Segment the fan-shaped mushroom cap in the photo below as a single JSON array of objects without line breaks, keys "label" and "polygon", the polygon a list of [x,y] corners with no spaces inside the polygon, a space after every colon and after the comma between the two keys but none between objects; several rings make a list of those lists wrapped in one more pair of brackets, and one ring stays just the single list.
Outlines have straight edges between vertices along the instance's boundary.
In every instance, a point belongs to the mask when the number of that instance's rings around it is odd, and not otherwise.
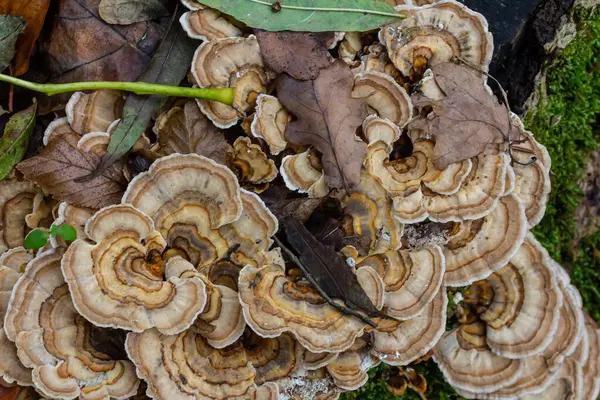
[{"label": "fan-shaped mushroom cap", "polygon": [[437,194],[422,188],[407,196],[394,196],[394,210],[396,218],[405,223],[413,223],[422,221],[427,218],[436,222],[460,221],[483,218],[493,210],[505,191],[506,171],[509,166],[509,157],[496,146],[489,145],[479,156],[472,159],[473,166],[469,174],[456,192],[449,195]]},{"label": "fan-shaped mushroom cap", "polygon": [[121,92],[109,90],[99,90],[89,94],[81,92],[77,92],[72,95],[65,109],[68,121],[72,129],[76,132],[81,135],[91,132],[106,132],[111,124],[116,120],[120,119],[124,102]]},{"label": "fan-shaped mushroom cap", "polygon": [[105,156],[110,140],[110,134],[103,132],[92,132],[84,135],[80,139],[77,144],[77,147],[85,152],[97,154],[101,156]]},{"label": "fan-shaped mushroom cap", "polygon": [[361,58],[361,64],[352,70],[355,75],[359,75],[370,72],[380,72],[392,76],[398,75],[399,73],[389,58],[386,48],[378,42],[367,47],[367,52]]},{"label": "fan-shaped mushroom cap", "polygon": [[261,146],[253,143],[249,137],[240,137],[233,143],[233,148],[229,155],[231,163],[239,175],[239,182],[246,182],[257,185],[270,182],[277,177],[278,171],[274,161],[268,158],[266,154],[262,151]]},{"label": "fan-shaped mushroom cap", "polygon": [[434,77],[434,75],[431,69],[427,69],[423,75],[423,78],[419,81],[417,89],[422,94],[428,98],[432,100],[440,100],[446,97],[446,95],[440,87]]},{"label": "fan-shaped mushroom cap", "polygon": [[241,341],[244,349],[250,362],[256,370],[256,376],[255,380],[256,384],[261,385],[267,382],[271,382],[288,377],[301,367],[301,354],[303,350],[302,346],[296,342],[291,334],[286,333],[274,338],[263,338],[248,329]]},{"label": "fan-shaped mushroom cap", "polygon": [[[302,345],[312,352],[341,352],[351,347],[357,337],[361,336],[366,326],[362,321],[355,317],[343,314],[329,305],[312,289],[308,286],[292,282],[285,274],[284,269],[276,264],[259,268],[247,266],[240,272],[239,285],[239,295],[243,306],[245,319],[249,326],[258,334],[263,337],[275,337],[285,332],[291,332]],[[381,304],[383,299],[371,298],[373,304]],[[368,288],[364,287],[368,295],[383,295],[383,291],[376,293],[369,293]]]},{"label": "fan-shaped mushroom cap", "polygon": [[409,319],[421,314],[426,307],[433,299],[440,289],[445,269],[444,257],[441,250],[437,245],[418,250],[406,250],[390,251],[382,254],[370,256],[361,261],[358,266],[370,266],[381,276],[384,282],[386,291],[384,304],[386,308],[385,313],[393,317],[404,319]]},{"label": "fan-shaped mushroom cap", "polygon": [[363,47],[361,37],[362,36],[361,32],[345,32],[343,40],[339,43],[338,53],[339,57],[350,67],[356,67],[361,61],[356,59]]},{"label": "fan-shaped mushroom cap", "polygon": [[310,198],[320,198],[328,195],[329,191],[327,186],[322,168],[321,160],[313,150],[308,150],[299,154],[285,156],[282,161],[280,173],[288,189],[292,190],[296,190],[302,193],[307,193]]},{"label": "fan-shaped mushroom cap", "polygon": [[370,254],[377,254],[398,249],[401,244],[400,239],[403,227],[392,215],[392,202],[385,190],[377,180],[370,174],[363,172],[358,186],[352,189],[351,193],[341,200],[344,214],[342,228],[347,236],[355,235],[367,237],[370,241]]},{"label": "fan-shaped mushroom cap", "polygon": [[23,246],[25,237],[27,232],[26,218],[33,210],[35,197],[41,193],[32,182],[27,181],[23,182],[12,180],[4,180],[0,182],[0,222],[0,254],[4,253],[6,250],[20,246]]},{"label": "fan-shaped mushroom cap", "polygon": [[477,394],[491,392],[513,384],[523,372],[524,364],[523,360],[505,358],[492,352],[486,344],[486,326],[481,321],[466,325],[462,325],[443,335],[439,342],[435,345],[433,357],[449,383],[456,388]]},{"label": "fan-shaped mushroom cap", "polygon": [[14,343],[8,339],[4,330],[4,321],[13,287],[19,278],[27,263],[34,258],[31,252],[21,247],[8,250],[0,256],[0,378],[9,383],[14,382],[22,386],[29,386],[33,384],[31,374],[31,370],[23,366],[17,355],[17,349]]},{"label": "fan-shaped mushroom cap", "polygon": [[384,27],[380,30],[379,39],[387,47],[389,55],[394,64],[405,76],[409,75],[414,62],[417,57],[426,57],[429,66],[449,61],[457,56],[487,72],[493,52],[493,39],[488,30],[488,23],[482,15],[471,10],[462,4],[451,0],[444,0],[431,5],[426,5],[422,7],[415,7],[411,5],[399,6],[394,9],[406,16],[401,22],[392,24]]},{"label": "fan-shaped mushroom cap", "polygon": [[352,97],[357,98],[365,98],[369,109],[375,112],[379,117],[388,119],[398,126],[403,127],[412,117],[412,111],[413,107],[410,98],[405,89],[400,86],[391,76],[380,72],[374,71],[362,74],[356,76],[354,89],[352,93]]},{"label": "fan-shaped mushroom cap", "polygon": [[600,392],[600,331],[597,324],[589,315],[585,314],[585,328],[588,340],[587,349],[582,350],[588,354],[587,359],[583,366],[583,382],[582,399],[596,399]]},{"label": "fan-shaped mushroom cap", "polygon": [[71,399],[79,396],[83,399],[113,398],[124,399],[136,393],[139,381],[135,375],[135,368],[131,362],[117,359],[95,348],[90,337],[91,324],[79,315],[73,305],[69,291],[61,272],[62,249],[54,249],[40,254],[29,263],[24,273],[14,287],[5,322],[6,335],[17,344],[19,360],[27,367],[33,368],[32,375],[35,387],[47,397]]},{"label": "fan-shaped mushroom cap", "polygon": [[400,322],[395,329],[388,332],[382,331],[376,331],[373,333],[374,337],[374,345],[373,354],[380,358],[384,362],[389,365],[402,366],[410,363],[423,356],[436,345],[445,330],[446,320],[446,309],[448,302],[445,288],[442,287],[433,299],[420,314],[408,320]]},{"label": "fan-shaped mushroom cap", "polygon": [[[56,218],[53,225],[59,226],[63,224],[68,224],[75,228],[78,239],[87,239],[87,236],[85,232],[85,226],[87,222],[95,213],[93,209],[74,206],[62,201],[58,206]],[[66,244],[63,239],[57,236],[53,237],[48,238],[53,247],[66,247]]]},{"label": "fan-shaped mushroom cap", "polygon": [[525,208],[526,213],[530,227],[533,227],[539,223],[544,215],[551,187],[550,175],[551,161],[549,154],[545,147],[536,141],[531,132],[525,130],[521,121],[516,115],[511,114],[511,123],[519,129],[522,142],[511,147],[512,153],[515,158],[522,163],[528,163],[532,156],[536,157],[536,161],[529,165],[522,165],[514,162],[512,166],[515,173],[515,184],[514,193],[518,195]]},{"label": "fan-shaped mushroom cap", "polygon": [[596,397],[585,397],[583,377],[581,365],[571,358],[567,358],[550,384],[546,389],[541,392],[533,394],[529,394],[519,397],[520,400],[534,400],[541,399],[564,400],[574,400],[593,399]]},{"label": "fan-shaped mushroom cap", "polygon": [[136,366],[138,376],[148,383],[147,395],[155,399],[225,399],[248,395],[254,384],[256,372],[249,361],[243,348],[239,342],[227,348],[219,350],[211,347],[194,326],[189,329],[176,335],[164,336],[154,328],[141,333],[129,333],[126,342],[127,353]]},{"label": "fan-shaped mushroom cap", "polygon": [[[173,274],[174,262],[162,263],[161,254],[166,246],[165,241],[154,228],[153,221],[144,213],[129,205],[117,205],[102,209],[89,220],[86,226],[86,233],[92,243],[78,240],[71,244],[63,259],[62,268],[77,310],[96,325],[131,330],[138,332],[155,327],[166,333],[177,333],[188,328],[206,305],[206,292],[204,282],[199,277],[181,278]],[[192,264],[187,263],[187,269],[194,270]]]},{"label": "fan-shaped mushroom cap", "polygon": [[266,92],[266,86],[274,76],[263,64],[258,43],[254,35],[247,38],[228,38],[216,39],[203,43],[196,51],[192,65],[192,72],[197,85],[202,88],[212,87],[217,88],[230,87],[235,88],[234,101],[235,108],[218,102],[197,100],[200,108],[205,115],[218,127],[227,128],[236,124],[238,120],[238,111],[248,111],[259,94]]},{"label": "fan-shaped mushroom cap", "polygon": [[256,111],[251,126],[251,132],[254,137],[263,139],[268,144],[271,155],[277,155],[286,148],[288,143],[285,134],[288,125],[291,121],[291,116],[276,97],[264,94],[260,94],[257,99],[257,104]]},{"label": "fan-shaped mushroom cap", "polygon": [[49,124],[44,133],[43,139],[43,143],[46,147],[50,141],[63,136],[67,134],[78,134],[71,127],[68,121],[68,117],[62,117],[54,120]]},{"label": "fan-shaped mushroom cap", "polygon": [[189,11],[181,15],[180,22],[183,28],[191,38],[207,41],[219,38],[237,37],[241,35],[242,31],[223,17],[223,14],[217,10],[209,8]]},{"label": "fan-shaped mushroom cap", "polygon": [[337,358],[327,365],[327,370],[332,376],[337,387],[342,389],[351,391],[356,390],[364,385],[368,379],[367,373],[369,369],[379,365],[381,361],[376,357],[372,355],[370,351],[372,346],[369,342],[359,337],[352,346],[347,350],[339,354]]},{"label": "fan-shaped mushroom cap", "polygon": [[489,291],[493,294],[492,298],[487,300],[487,305],[482,306],[484,310],[479,317],[488,325],[486,339],[487,344],[496,354],[510,358],[523,358],[537,354],[546,348],[553,339],[557,329],[562,303],[562,294],[556,282],[556,276],[550,263],[548,253],[530,233],[508,265],[492,274],[485,281],[473,284],[467,293],[466,300],[476,304],[478,298],[486,299],[485,293]]},{"label": "fan-shaped mushroom cap", "polygon": [[527,233],[527,222],[523,206],[516,195],[511,194],[501,198],[497,206],[488,215],[481,219],[461,222],[455,225],[455,230],[450,232],[449,240],[444,247],[444,254],[446,261],[446,272],[444,278],[444,284],[448,286],[464,286],[478,280],[487,278],[491,273],[505,266],[516,253],[523,242]]},{"label": "fan-shaped mushroom cap", "polygon": [[338,357],[340,353],[329,353],[325,352],[321,353],[314,353],[310,351],[302,346],[299,346],[302,348],[300,352],[301,353],[299,357],[301,364],[301,368],[299,372],[303,370],[308,371],[314,371],[325,367],[332,362]]}]

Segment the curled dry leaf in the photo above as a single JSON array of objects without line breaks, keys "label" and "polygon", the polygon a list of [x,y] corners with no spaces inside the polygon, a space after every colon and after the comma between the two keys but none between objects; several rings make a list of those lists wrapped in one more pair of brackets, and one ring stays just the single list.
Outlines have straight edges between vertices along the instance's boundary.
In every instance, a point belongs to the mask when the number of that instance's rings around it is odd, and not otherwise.
[{"label": "curled dry leaf", "polygon": [[334,39],[334,32],[313,33],[309,32],[270,32],[256,29],[255,34],[258,40],[263,60],[268,67],[278,73],[286,73],[298,80],[312,80],[318,77],[320,69],[328,67],[331,63],[332,59],[329,53],[327,44]]},{"label": "curled dry leaf", "polygon": [[[29,59],[35,43],[42,29],[51,0],[8,0],[0,2],[0,14],[5,14],[23,17],[27,24],[24,32],[18,39],[16,48],[17,52],[14,58],[14,70],[13,74],[17,76],[25,73],[29,68]],[[2,69],[0,61],[0,69]]]},{"label": "curled dry leaf", "polygon": [[15,114],[11,117],[5,128],[3,136],[0,139],[0,180],[4,179],[10,172],[14,166],[22,159],[26,152],[32,132],[35,126],[37,104],[35,101],[33,105],[25,110]]},{"label": "curled dry leaf", "polygon": [[16,51],[15,46],[19,35],[24,31],[26,24],[22,18],[5,15],[0,15],[0,72],[4,71],[8,66],[15,55]]},{"label": "curled dry leaf", "polygon": [[408,126],[411,137],[415,131],[419,135],[435,138],[435,145],[433,153],[435,166],[440,169],[445,169],[448,165],[468,159],[482,153],[486,145],[492,143],[501,143],[509,138],[513,140],[518,138],[518,130],[509,122],[508,111],[486,87],[479,72],[467,66],[453,63],[445,63],[432,66],[433,78],[445,96],[437,101],[418,94],[412,96],[412,103],[419,108],[430,106],[434,109],[425,117],[414,119]]},{"label": "curled dry leaf", "polygon": [[360,171],[366,152],[366,144],[355,135],[356,130],[361,125],[367,114],[367,108],[364,100],[351,98],[354,81],[353,74],[343,61],[338,60],[326,69],[322,69],[317,79],[310,81],[300,81],[285,75],[277,83],[277,95],[283,106],[298,118],[287,127],[286,135],[290,142],[299,145],[313,146],[321,152],[326,181],[330,188],[348,190],[360,183]]},{"label": "curled dry leaf", "polygon": [[102,0],[99,5],[98,11],[103,20],[110,24],[128,25],[133,23],[151,20],[170,15],[169,12],[165,7],[164,2],[160,0]]},{"label": "curled dry leaf", "polygon": [[94,208],[101,208],[113,204],[119,203],[127,183],[121,168],[117,164],[112,166],[96,177],[88,181],[81,182],[77,179],[87,176],[93,172],[100,162],[100,156],[92,153],[87,153],[78,148],[77,144],[80,138],[77,134],[66,134],[52,141],[36,156],[23,161],[17,165],[17,169],[23,173],[25,178],[36,183],[45,191],[60,199],[76,206]]}]

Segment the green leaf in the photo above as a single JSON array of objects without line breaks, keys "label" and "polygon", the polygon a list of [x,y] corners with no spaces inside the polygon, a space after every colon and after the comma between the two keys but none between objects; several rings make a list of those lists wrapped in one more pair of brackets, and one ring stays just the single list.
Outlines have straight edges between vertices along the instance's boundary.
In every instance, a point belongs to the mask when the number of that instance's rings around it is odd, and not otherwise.
[{"label": "green leaf", "polygon": [[45,246],[48,240],[50,233],[46,231],[39,229],[35,229],[30,232],[25,238],[24,243],[25,248],[30,249],[37,249],[41,248]]},{"label": "green leaf", "polygon": [[[154,55],[148,68],[142,75],[139,80],[143,82],[177,86],[185,77],[191,65],[194,53],[197,47],[197,43],[190,39],[182,28],[178,21],[182,13],[180,10],[176,15],[165,39]],[[166,97],[155,95],[130,95],[125,102],[121,121],[115,131],[111,135],[107,153],[98,167],[93,176],[97,176],[104,170],[118,160],[130,150],[148,126],[154,113],[161,105]]]},{"label": "green leaf", "polygon": [[32,131],[35,125],[37,104],[34,98],[34,104],[30,107],[12,116],[6,126],[2,138],[0,138],[0,180],[4,179],[12,169],[23,157],[27,149]]},{"label": "green leaf", "polygon": [[[404,17],[395,11],[392,6],[383,1],[369,0],[281,0],[277,2],[273,0],[201,0],[198,2],[219,10],[229,15],[251,27],[272,31],[281,31],[285,30],[310,32],[341,31],[345,32],[373,30]],[[275,3],[279,3],[281,8],[277,13]]]},{"label": "green leaf", "polygon": [[53,234],[58,235],[61,237],[66,241],[72,241],[76,239],[77,239],[77,233],[76,229],[72,226],[68,224],[63,224],[58,227],[56,227],[53,225],[51,229],[51,233],[55,233]]},{"label": "green leaf", "polygon": [[26,29],[26,23],[23,18],[7,15],[0,15],[0,72],[4,71],[8,66],[12,60],[16,52],[15,47],[18,36]]}]

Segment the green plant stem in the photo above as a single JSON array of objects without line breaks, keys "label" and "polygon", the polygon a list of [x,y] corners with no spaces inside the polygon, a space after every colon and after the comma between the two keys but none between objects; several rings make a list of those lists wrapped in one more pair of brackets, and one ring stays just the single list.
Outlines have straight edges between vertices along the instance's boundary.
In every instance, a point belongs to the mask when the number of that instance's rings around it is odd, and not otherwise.
[{"label": "green plant stem", "polygon": [[40,84],[27,81],[6,75],[0,73],[0,81],[7,82],[24,88],[51,96],[57,94],[77,91],[96,90],[100,90],[105,89],[132,92],[139,95],[155,95],[196,98],[207,100],[220,102],[231,106],[233,102],[233,88],[192,88],[162,85],[142,82],[79,82],[63,84]]},{"label": "green plant stem", "polygon": [[[294,6],[290,5],[280,4],[281,9],[292,9],[306,11],[336,12],[352,12],[357,13],[378,15],[394,17],[402,19],[406,18],[406,15],[398,13],[391,13],[382,11],[362,9],[344,8],[328,8],[316,7]],[[251,2],[272,7],[274,2],[274,1],[253,0],[249,0]]]}]

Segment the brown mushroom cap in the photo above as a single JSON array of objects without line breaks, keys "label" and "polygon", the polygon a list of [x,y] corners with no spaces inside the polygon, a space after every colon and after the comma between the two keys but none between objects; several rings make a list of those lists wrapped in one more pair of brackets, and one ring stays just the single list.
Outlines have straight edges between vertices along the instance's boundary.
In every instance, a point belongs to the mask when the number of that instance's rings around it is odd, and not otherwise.
[{"label": "brown mushroom cap", "polygon": [[399,73],[389,58],[386,47],[377,42],[368,47],[364,55],[361,56],[361,61],[360,65],[352,70],[354,75],[358,75],[370,72],[380,72],[391,76],[395,76]]},{"label": "brown mushroom cap", "polygon": [[[546,348],[553,339],[557,330],[562,302],[562,294],[557,285],[554,269],[550,263],[548,253],[530,233],[507,266],[495,272],[482,283],[492,289],[493,297],[480,317],[488,325],[486,337],[487,344],[496,354],[510,358],[523,358],[537,354]],[[476,282],[470,289],[467,298],[477,298],[479,286]]]},{"label": "brown mushroom cap", "polygon": [[382,362],[370,353],[372,346],[366,339],[358,338],[351,348],[339,354],[337,358],[328,364],[326,368],[333,378],[336,386],[342,389],[350,391],[356,390],[364,385],[368,379],[367,373],[369,369],[375,367]]},{"label": "brown mushroom cap", "polygon": [[4,180],[0,182],[0,221],[3,221],[0,225],[0,255],[9,249],[22,246],[27,232],[26,218],[33,210],[35,197],[41,193],[32,182],[21,182],[14,180]]},{"label": "brown mushroom cap", "polygon": [[[97,326],[119,328],[139,332],[155,327],[163,332],[174,334],[188,328],[207,303],[205,285],[199,277],[181,278],[174,274],[171,259],[165,264],[160,257],[167,244],[154,227],[153,221],[141,211],[129,205],[118,205],[104,208],[94,215],[85,226],[90,243],[80,239],[71,244],[63,259],[63,272],[77,310]],[[187,263],[187,269],[194,270],[192,264]]]},{"label": "brown mushroom cap", "polygon": [[392,24],[384,27],[380,30],[379,39],[387,47],[390,57],[394,64],[405,76],[409,76],[415,60],[418,56],[426,57],[429,66],[449,61],[457,56],[487,72],[493,51],[493,39],[488,30],[488,23],[482,15],[471,10],[462,4],[451,0],[444,0],[434,4],[417,7],[410,5],[399,6],[394,9],[406,16],[401,22]]},{"label": "brown mushroom cap", "polygon": [[25,367],[20,361],[17,355],[17,348],[14,343],[8,339],[4,330],[4,321],[13,287],[19,278],[27,263],[34,258],[31,252],[21,247],[8,250],[0,256],[0,378],[9,383],[15,383],[21,386],[29,386],[33,384],[31,370]]},{"label": "brown mushroom cap", "polygon": [[515,173],[515,185],[514,192],[525,206],[525,210],[530,228],[538,224],[544,215],[549,196],[551,189],[550,172],[551,164],[551,159],[545,147],[536,141],[531,132],[525,130],[521,121],[516,115],[511,114],[512,124],[519,129],[522,142],[511,147],[512,155],[519,161],[523,163],[528,163],[532,156],[536,157],[536,161],[529,165],[522,165],[517,163],[513,163],[512,167]]},{"label": "brown mushroom cap", "polygon": [[43,139],[43,143],[46,147],[50,141],[60,137],[66,134],[74,134],[78,133],[72,129],[70,125],[67,117],[63,117],[54,120],[49,124],[44,133]]},{"label": "brown mushroom cap", "polygon": [[295,341],[291,334],[286,333],[274,338],[263,338],[251,331],[247,331],[242,340],[243,346],[249,360],[256,370],[256,376],[255,380],[256,384],[261,385],[267,382],[271,382],[280,380],[290,376],[301,367],[301,357],[303,349],[301,345]]},{"label": "brown mushroom cap", "polygon": [[595,399],[595,397],[586,397],[584,391],[585,390],[581,365],[576,361],[570,358],[567,358],[550,384],[546,389],[541,392],[533,394],[529,394],[519,397],[519,399],[526,400],[548,399],[557,400],[572,400]]},{"label": "brown mushroom cap", "polygon": [[402,127],[407,124],[412,117],[412,111],[413,107],[410,98],[405,89],[400,86],[391,76],[380,72],[373,71],[355,76],[355,84],[352,93],[352,98],[365,98],[369,109],[373,111],[382,118],[388,119],[398,126]]},{"label": "brown mushroom cap", "polygon": [[121,92],[109,90],[99,90],[89,94],[81,92],[77,92],[72,95],[65,109],[68,121],[72,129],[76,132],[81,135],[91,132],[106,132],[111,124],[116,120],[120,119],[124,102]]},{"label": "brown mushroom cap", "polygon": [[509,166],[509,157],[496,146],[489,145],[479,156],[472,158],[473,167],[457,192],[450,195],[443,195],[426,191],[421,188],[407,196],[394,196],[394,210],[396,218],[405,223],[413,223],[422,221],[428,218],[433,221],[438,222],[460,221],[483,218],[493,210],[505,191],[506,171]]},{"label": "brown mushroom cap", "polygon": [[[277,265],[272,265],[259,268],[247,266],[240,272],[239,285],[239,294],[247,324],[258,334],[263,337],[275,337],[285,332],[291,332],[301,344],[309,350],[316,353],[327,352],[341,352],[351,347],[357,337],[362,335],[366,326],[362,321],[357,318],[341,313],[326,303],[315,291],[308,286],[293,282],[286,276],[283,268]],[[383,295],[383,291],[376,293],[369,293],[365,286],[368,296]],[[373,304],[382,304],[382,299],[372,298]]]},{"label": "brown mushroom cap", "polygon": [[[239,111],[248,111],[253,100],[261,93],[266,92],[266,86],[273,77],[273,73],[264,66],[260,53],[258,42],[255,36],[251,35],[247,38],[228,38],[216,39],[203,43],[196,51],[192,65],[192,71],[196,84],[202,88],[212,87],[217,88],[230,87],[235,88],[234,103]],[[217,102],[198,100],[201,111],[218,127],[225,129],[236,124],[238,120],[238,112],[235,108]]]},{"label": "brown mushroom cap", "polygon": [[184,6],[190,10],[201,10],[206,8],[206,6],[200,3],[195,0],[181,0],[181,2]]},{"label": "brown mushroom cap", "polygon": [[313,150],[308,150],[299,154],[284,156],[280,169],[280,173],[288,189],[297,191],[301,193],[307,193],[310,198],[318,198],[327,196],[329,192],[322,168],[321,160]]},{"label": "brown mushroom cap", "polygon": [[589,315],[585,314],[585,328],[588,340],[587,343],[587,349],[582,350],[587,353],[587,360],[582,364],[583,382],[582,399],[596,399],[600,393],[600,329],[598,329],[598,325]]},{"label": "brown mushroom cap", "polygon": [[231,163],[234,169],[238,173],[240,182],[246,182],[257,185],[273,181],[278,176],[278,171],[274,161],[268,158],[266,154],[262,151],[261,146],[253,143],[249,137],[239,137],[234,143],[229,155]]},{"label": "brown mushroom cap", "polygon": [[393,250],[397,250],[401,244],[400,239],[403,227],[392,215],[392,202],[386,191],[376,178],[366,172],[362,172],[359,185],[352,189],[351,193],[343,198],[341,202],[344,214],[342,228],[345,234],[349,236],[356,235],[366,237],[370,240],[370,254],[378,254]]},{"label": "brown mushroom cap", "polygon": [[398,326],[393,330],[389,332],[383,331],[376,331],[373,333],[374,337],[374,345],[373,354],[389,365],[402,366],[410,363],[423,356],[436,345],[445,330],[446,320],[446,309],[448,302],[445,288],[442,287],[433,299],[420,314],[408,320],[400,322]]},{"label": "brown mushroom cap", "polygon": [[241,35],[242,31],[223,17],[223,14],[217,10],[209,8],[193,10],[184,13],[179,20],[183,28],[191,38],[207,41],[219,38],[237,37]]},{"label": "brown mushroom cap", "polygon": [[446,379],[452,386],[465,391],[479,394],[492,392],[513,384],[522,374],[524,366],[523,360],[505,358],[492,352],[486,344],[486,326],[481,321],[466,325],[462,325],[443,335],[440,341],[435,345],[433,357],[443,373]]},{"label": "brown mushroom cap", "polygon": [[260,94],[257,99],[257,104],[256,111],[251,126],[251,132],[254,137],[263,139],[268,145],[272,155],[277,155],[287,147],[287,139],[285,135],[286,129],[292,118],[288,111],[286,110],[276,97],[264,94]]},{"label": "brown mushroom cap", "polygon": [[[74,206],[62,201],[58,206],[56,218],[53,225],[59,226],[63,224],[68,224],[75,228],[78,239],[87,239],[87,236],[85,232],[85,226],[87,222],[95,213],[93,209]],[[54,237],[50,236],[50,242],[53,247],[66,247],[65,241],[60,237]]]},{"label": "brown mushroom cap", "polygon": [[77,313],[61,271],[61,260],[63,249],[54,249],[40,254],[29,263],[25,272],[14,287],[13,294],[8,309],[5,328],[7,336],[16,343],[19,358],[25,366],[33,369],[32,376],[36,388],[47,397],[72,399],[78,396],[83,399],[111,398],[124,399],[136,393],[139,383],[132,363],[107,354],[96,348],[91,339],[90,332],[92,325]]},{"label": "brown mushroom cap", "polygon": [[444,278],[444,284],[448,286],[464,286],[478,280],[487,278],[490,274],[506,265],[516,253],[524,240],[527,233],[527,222],[523,206],[516,195],[512,194],[501,198],[497,206],[488,215],[481,219],[461,222],[456,232],[451,232],[449,240],[444,247],[444,254],[446,262],[446,272]]},{"label": "brown mushroom cap", "polygon": [[360,64],[360,60],[357,60],[357,57],[362,50],[363,46],[362,41],[362,32],[345,32],[344,35],[343,40],[339,43],[338,52],[339,57],[351,68],[355,67]]},{"label": "brown mushroom cap", "polygon": [[370,266],[383,278],[386,293],[384,302],[386,315],[402,319],[410,319],[420,314],[433,299],[440,289],[445,269],[444,255],[438,245],[418,250],[406,250],[390,251],[382,254],[370,256],[362,260],[357,266]]}]

